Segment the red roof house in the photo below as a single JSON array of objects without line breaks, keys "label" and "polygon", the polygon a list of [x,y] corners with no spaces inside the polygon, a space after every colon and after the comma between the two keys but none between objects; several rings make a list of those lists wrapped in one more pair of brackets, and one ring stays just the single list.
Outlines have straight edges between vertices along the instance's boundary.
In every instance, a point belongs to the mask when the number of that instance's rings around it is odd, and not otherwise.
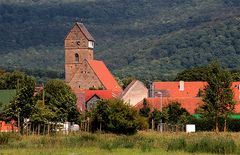
[{"label": "red roof house", "polygon": [[18,132],[18,129],[15,125],[15,121],[11,121],[11,123],[7,123],[4,121],[0,121],[0,132]]},{"label": "red roof house", "polygon": [[[200,97],[203,90],[207,84],[207,82],[200,82],[202,81],[196,82],[188,82],[181,81],[177,82],[154,82],[152,86],[153,91],[152,92],[152,93],[154,97],[150,98],[147,98],[147,102],[152,109],[155,108],[160,110],[161,106],[161,101],[163,107],[167,106],[170,102],[175,101],[179,102],[183,108],[185,108],[189,113],[194,114],[197,108],[202,104],[203,104],[202,98]],[[233,91],[234,95],[234,100],[236,101],[235,110],[236,113],[240,113],[240,82],[233,82],[231,87]],[[143,107],[143,101],[141,101],[135,106],[138,110],[139,109]]]}]

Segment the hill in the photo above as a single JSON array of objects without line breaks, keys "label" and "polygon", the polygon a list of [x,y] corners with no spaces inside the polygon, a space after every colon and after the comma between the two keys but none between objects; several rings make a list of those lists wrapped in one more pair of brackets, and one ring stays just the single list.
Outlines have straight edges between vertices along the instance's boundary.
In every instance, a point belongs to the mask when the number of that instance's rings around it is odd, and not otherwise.
[{"label": "hill", "polygon": [[240,69],[240,0],[234,0],[138,0],[70,0],[72,1],[62,0],[58,1],[54,0],[1,0],[0,5],[0,67],[7,69],[21,69],[42,78],[50,75],[53,77],[63,77],[64,67],[64,56],[63,41],[65,36],[75,21],[82,21],[93,35],[96,41],[95,58],[104,60],[109,68],[117,76],[121,77],[131,75],[141,79],[148,80],[158,79],[163,80],[172,80],[179,71],[188,68],[205,65],[212,61],[217,59],[221,62],[223,66],[232,69]]}]

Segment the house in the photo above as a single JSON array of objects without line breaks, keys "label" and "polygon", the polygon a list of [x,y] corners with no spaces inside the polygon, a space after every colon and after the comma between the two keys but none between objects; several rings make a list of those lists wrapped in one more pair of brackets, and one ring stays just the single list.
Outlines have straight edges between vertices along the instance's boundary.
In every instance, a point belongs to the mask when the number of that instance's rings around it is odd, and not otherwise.
[{"label": "house", "polygon": [[148,96],[148,90],[142,82],[138,80],[135,80],[131,82],[124,90],[120,96],[120,98],[126,102],[127,103],[129,103],[129,105],[134,106],[139,102],[145,98],[149,97]]},{"label": "house", "polygon": [[79,90],[74,90],[75,93],[77,97],[77,110],[80,112],[88,110],[92,110],[90,109],[96,104],[98,100],[103,99],[109,99],[116,98],[116,97],[113,91],[109,90],[83,90],[77,89]]},{"label": "house", "polygon": [[15,125],[15,121],[11,121],[11,123],[7,123],[4,121],[0,121],[0,132],[18,132],[18,129]]},{"label": "house", "polygon": [[[160,110],[162,104],[163,108],[173,101],[176,101],[180,103],[182,107],[186,109],[190,114],[194,114],[199,106],[203,104],[202,97],[203,89],[207,86],[207,82],[197,81],[199,82],[188,82],[180,81],[178,82],[154,82],[152,85],[152,90],[151,94],[152,94],[150,98],[147,98],[147,102],[152,109],[155,108]],[[234,100],[236,101],[235,112],[238,113],[240,112],[240,82],[233,82],[231,87],[233,91],[234,95]],[[135,105],[136,109],[140,109],[143,105],[143,101],[142,101]]]}]

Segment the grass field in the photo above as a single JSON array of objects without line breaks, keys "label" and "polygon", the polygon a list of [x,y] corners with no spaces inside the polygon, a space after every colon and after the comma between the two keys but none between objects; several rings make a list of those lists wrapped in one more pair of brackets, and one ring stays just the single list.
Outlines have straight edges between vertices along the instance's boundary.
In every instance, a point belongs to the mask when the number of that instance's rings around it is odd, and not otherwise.
[{"label": "grass field", "polygon": [[[94,148],[89,147],[91,148],[79,148],[69,149],[65,148],[53,149],[15,149],[1,150],[0,153],[6,155],[4,154],[15,155],[13,154],[20,155],[87,155],[111,155],[156,155],[167,155],[171,154],[178,155],[192,155],[192,153],[188,153],[177,151],[179,152],[168,152],[164,150],[160,149],[155,149],[149,152],[142,152],[141,150],[137,149],[117,149],[113,151],[104,150],[97,148],[92,147]],[[197,155],[209,155],[207,154],[201,153],[198,154],[194,154]]]},{"label": "grass field", "polygon": [[9,104],[9,103],[13,98],[16,94],[16,90],[0,90],[0,113],[2,109],[5,105]]},{"label": "grass field", "polygon": [[236,133],[223,133],[219,134],[211,133],[195,133],[191,134],[181,133],[165,133],[163,134],[155,132],[140,132],[135,135],[131,136],[108,134],[75,133],[68,135],[64,135],[38,136],[34,135],[28,136],[20,136],[16,134],[0,134],[0,154],[3,155],[13,154],[22,155],[28,154],[37,155],[49,154],[50,155],[83,155],[87,154],[92,155],[106,155],[111,154],[116,155],[133,154],[145,154],[150,155],[161,154],[190,155],[194,154],[205,155],[213,153],[230,154],[240,154],[240,134]]}]

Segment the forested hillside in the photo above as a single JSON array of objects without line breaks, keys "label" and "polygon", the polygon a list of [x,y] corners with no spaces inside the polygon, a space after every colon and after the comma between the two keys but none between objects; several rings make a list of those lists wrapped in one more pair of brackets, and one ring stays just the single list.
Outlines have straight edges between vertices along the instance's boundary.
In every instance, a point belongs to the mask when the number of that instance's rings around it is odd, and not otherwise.
[{"label": "forested hillside", "polygon": [[154,79],[165,80],[170,80],[174,79],[177,73],[182,70],[188,68],[205,65],[214,60],[219,60],[223,66],[232,69],[240,69],[240,0],[127,0],[0,0],[0,66],[5,69],[22,69],[37,76],[63,77],[64,67],[64,54],[63,41],[65,36],[75,21],[79,21],[84,23],[96,40],[95,58],[104,60],[107,65],[115,75],[121,77],[131,75],[141,79],[150,80]]}]

